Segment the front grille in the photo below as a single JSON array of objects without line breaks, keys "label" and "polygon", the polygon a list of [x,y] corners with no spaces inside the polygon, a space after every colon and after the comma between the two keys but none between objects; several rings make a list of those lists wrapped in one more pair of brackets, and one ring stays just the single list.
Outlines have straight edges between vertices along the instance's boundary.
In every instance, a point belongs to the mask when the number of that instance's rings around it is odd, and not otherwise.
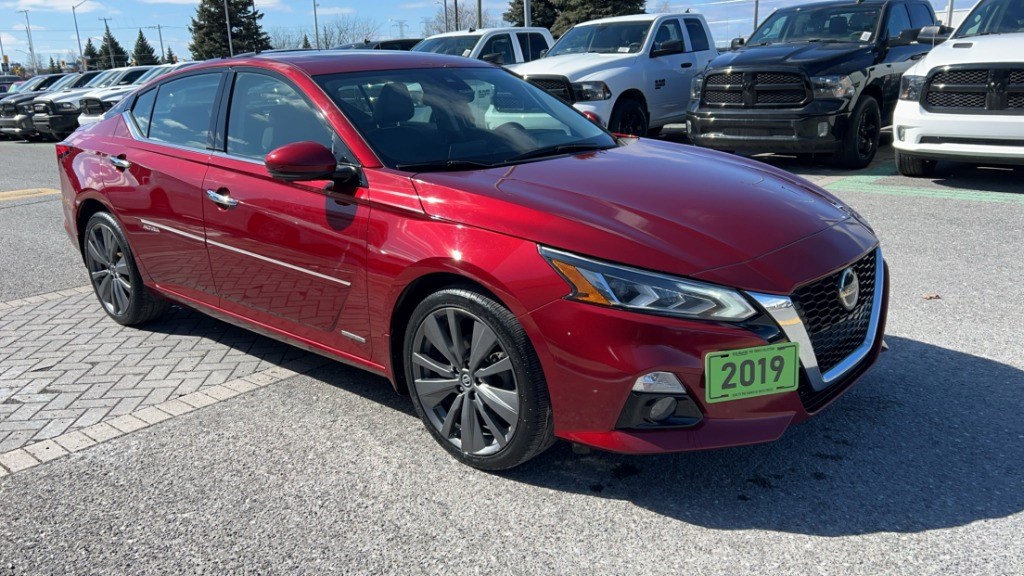
[{"label": "front grille", "polygon": [[934,113],[1005,113],[1010,110],[1016,113],[1024,108],[1024,69],[995,65],[983,68],[961,68],[943,69],[930,76],[926,84],[922,102],[925,109]]},{"label": "front grille", "polygon": [[0,116],[5,117],[12,117],[16,116],[17,112],[16,104],[8,103],[0,105]]},{"label": "front grille", "polygon": [[812,100],[812,94],[803,75],[791,72],[747,72],[731,71],[713,73],[706,76],[703,84],[702,103],[716,107],[769,108],[802,108]]},{"label": "front grille", "polygon": [[26,103],[18,105],[17,110],[19,114],[32,115],[33,113],[33,105],[30,103]]},{"label": "front grille", "polygon": [[44,114],[49,113],[49,106],[45,103],[35,103],[33,107],[35,113],[40,113]]},{"label": "front grille", "polygon": [[525,80],[546,91],[550,94],[566,102],[571,104],[575,102],[575,91],[568,79],[563,76],[526,76]]},{"label": "front grille", "polygon": [[794,306],[804,323],[818,362],[819,368],[823,374],[835,367],[866,340],[872,311],[876,276],[876,254],[874,250],[852,265],[859,282],[859,303],[848,312],[840,301],[838,293],[839,282],[842,271],[833,274],[797,289],[792,296]]},{"label": "front grille", "polygon": [[80,101],[81,108],[84,115],[97,115],[102,114],[105,110],[101,101],[96,98],[85,98]]}]

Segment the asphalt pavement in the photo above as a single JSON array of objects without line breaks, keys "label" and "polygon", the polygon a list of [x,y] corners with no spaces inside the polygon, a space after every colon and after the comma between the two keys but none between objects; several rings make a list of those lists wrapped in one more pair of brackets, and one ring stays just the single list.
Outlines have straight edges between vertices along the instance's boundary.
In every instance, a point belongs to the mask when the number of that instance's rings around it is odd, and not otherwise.
[{"label": "asphalt pavement", "polygon": [[[395,395],[385,381],[337,363],[288,378],[0,478],[0,573],[292,573],[731,574],[1024,574],[1024,356],[1021,352],[1024,198],[1019,172],[943,165],[934,179],[913,180],[897,176],[887,147],[875,164],[860,172],[841,172],[817,162],[774,157],[768,161],[819,182],[853,205],[877,229],[890,267],[892,285],[886,355],[861,383],[819,416],[793,428],[774,444],[712,452],[646,457],[575,453],[564,442],[517,470],[493,475],[458,465],[436,446],[404,397]],[[0,303],[85,284],[76,255],[61,227],[59,196],[0,201]],[[0,143],[1,173],[14,163],[24,176],[0,176],[2,191],[56,186],[52,146]]]}]

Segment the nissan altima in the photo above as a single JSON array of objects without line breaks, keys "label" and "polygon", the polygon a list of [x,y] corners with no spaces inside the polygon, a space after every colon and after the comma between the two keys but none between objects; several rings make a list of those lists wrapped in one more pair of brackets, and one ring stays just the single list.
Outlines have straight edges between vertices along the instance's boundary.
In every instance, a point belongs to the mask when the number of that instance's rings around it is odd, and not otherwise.
[{"label": "nissan altima", "polygon": [[[866,221],[844,202],[809,182],[764,164],[690,146],[612,135],[564,103],[501,69],[479,61],[431,54],[286,52],[232,58],[197,65],[159,78],[130,95],[98,122],[75,133],[57,146],[66,230],[80,251],[100,304],[115,322],[140,325],[177,303],[385,377],[413,403],[427,430],[446,451],[467,465],[494,470],[514,467],[547,449],[557,438],[614,452],[653,453],[717,448],[773,441],[847,391],[876,360],[883,345],[888,275],[878,240]],[[497,109],[505,121],[498,126],[485,121]],[[516,113],[542,122],[516,123]]]}]

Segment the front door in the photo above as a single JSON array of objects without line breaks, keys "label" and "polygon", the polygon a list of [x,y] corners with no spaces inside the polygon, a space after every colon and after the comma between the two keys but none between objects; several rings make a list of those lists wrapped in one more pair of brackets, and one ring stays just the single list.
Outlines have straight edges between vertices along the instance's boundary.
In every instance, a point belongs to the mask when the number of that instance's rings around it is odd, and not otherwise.
[{"label": "front door", "polygon": [[650,50],[650,63],[645,93],[650,95],[648,101],[651,125],[659,126],[669,121],[680,119],[685,116],[692,77],[696,70],[696,56],[687,50],[686,43],[680,23],[676,18],[670,18],[663,21],[656,32]]},{"label": "front door", "polygon": [[361,190],[326,191],[327,182],[290,183],[271,178],[262,162],[267,153],[283,145],[303,141],[319,142],[334,150],[340,160],[349,154],[315,109],[286,79],[267,72],[241,71],[235,74],[227,115],[224,153],[215,153],[204,183],[204,207],[207,242],[217,288],[224,308],[302,338],[364,358],[370,357],[365,276],[366,239],[369,211]]}]

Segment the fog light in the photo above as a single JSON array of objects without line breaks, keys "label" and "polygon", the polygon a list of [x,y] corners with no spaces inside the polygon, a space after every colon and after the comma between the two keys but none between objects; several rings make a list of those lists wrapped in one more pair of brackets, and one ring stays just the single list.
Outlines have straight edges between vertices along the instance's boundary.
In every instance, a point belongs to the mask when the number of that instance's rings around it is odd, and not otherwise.
[{"label": "fog light", "polygon": [[829,126],[828,122],[819,122],[818,127],[818,136],[823,137],[827,136],[829,131]]},{"label": "fog light", "polygon": [[896,130],[897,139],[901,142],[905,140],[905,133],[906,129],[902,126],[898,126]]},{"label": "fog light", "polygon": [[679,380],[674,374],[666,372],[652,372],[637,378],[632,389],[635,392],[660,393],[684,394],[685,390]]},{"label": "fog light", "polygon": [[647,418],[653,422],[659,422],[669,419],[674,413],[678,404],[676,399],[671,397],[663,397],[652,404],[649,410]]}]

